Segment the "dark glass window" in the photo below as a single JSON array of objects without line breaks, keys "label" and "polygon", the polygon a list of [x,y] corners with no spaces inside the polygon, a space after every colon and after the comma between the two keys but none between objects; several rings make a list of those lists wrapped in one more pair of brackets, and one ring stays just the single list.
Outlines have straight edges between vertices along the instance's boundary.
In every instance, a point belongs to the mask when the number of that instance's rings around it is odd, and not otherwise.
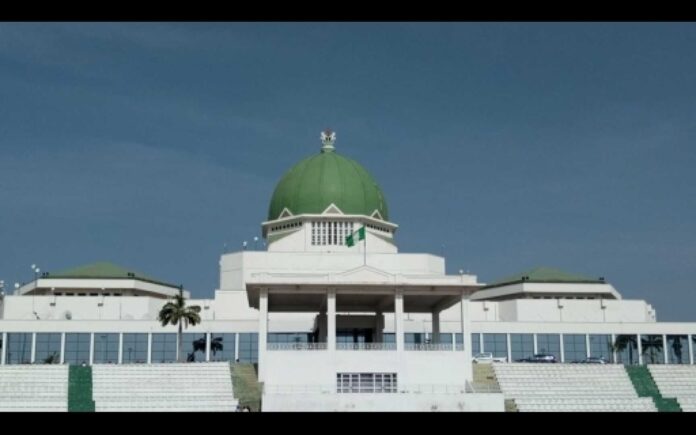
[{"label": "dark glass window", "polygon": [[643,360],[643,364],[664,364],[663,335],[641,335],[641,341]]},{"label": "dark glass window", "polygon": [[584,361],[587,357],[586,342],[586,336],[582,334],[563,334],[564,354],[564,361],[567,363]]},{"label": "dark glass window", "polygon": [[537,349],[538,353],[542,354],[546,354],[555,355],[556,361],[560,362],[560,334],[537,334]]},{"label": "dark glass window", "polygon": [[590,357],[601,357],[610,362],[614,362],[613,355],[613,350],[611,338],[611,335],[601,334],[592,334],[589,336],[590,346]]},{"label": "dark glass window", "polygon": [[122,360],[124,364],[141,363],[147,363],[148,349],[148,333],[124,333],[123,336]]},{"label": "dark glass window", "polygon": [[177,334],[171,333],[154,333],[152,336],[152,340],[151,363],[161,363],[176,362]]},{"label": "dark glass window", "polygon": [[235,361],[235,333],[211,333],[210,357],[210,361]]},{"label": "dark glass window", "polygon": [[241,333],[239,336],[239,358],[240,362],[247,363],[254,363],[258,362],[258,333]]},{"label": "dark glass window", "polygon": [[36,344],[35,363],[40,364],[60,364],[61,340],[61,333],[36,333]]},{"label": "dark glass window", "polygon": [[31,364],[32,333],[7,333],[7,345],[6,364]]},{"label": "dark glass window", "polygon": [[472,355],[475,355],[481,352],[480,345],[480,334],[478,333],[473,333],[471,334],[472,346]]},{"label": "dark glass window", "polygon": [[669,364],[689,364],[688,345],[688,335],[668,335],[667,340]]},{"label": "dark glass window", "polygon": [[119,333],[94,333],[94,363],[102,363],[117,364],[118,362]]},{"label": "dark glass window", "polygon": [[533,334],[511,334],[511,357],[512,361],[515,361],[531,357],[534,353],[534,341]]},{"label": "dark glass window", "polygon": [[206,361],[206,333],[183,333],[183,356],[187,362]]},{"label": "dark glass window", "polygon": [[65,363],[72,364],[89,364],[91,333],[66,333],[65,352]]},{"label": "dark glass window", "polygon": [[617,362],[622,364],[633,365],[639,363],[637,341],[637,335],[616,335],[615,347],[617,352]]},{"label": "dark glass window", "polygon": [[492,352],[494,357],[503,357],[507,358],[507,339],[506,334],[502,333],[493,333],[489,334],[483,334],[483,339],[484,343],[482,352]]}]

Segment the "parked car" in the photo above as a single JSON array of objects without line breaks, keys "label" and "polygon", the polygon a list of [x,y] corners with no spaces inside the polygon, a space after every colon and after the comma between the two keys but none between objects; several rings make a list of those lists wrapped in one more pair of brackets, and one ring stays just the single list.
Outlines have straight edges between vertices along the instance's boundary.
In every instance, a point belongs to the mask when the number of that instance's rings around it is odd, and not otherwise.
[{"label": "parked car", "polygon": [[507,362],[507,357],[494,357],[491,352],[482,352],[484,353],[479,353],[474,356],[472,360],[475,363],[482,363],[503,362]]},{"label": "parked car", "polygon": [[555,356],[550,354],[535,354],[530,357],[517,360],[517,362],[521,362],[542,363],[556,363],[557,361]]},{"label": "parked car", "polygon": [[609,362],[603,357],[593,357],[591,356],[581,361],[580,362],[580,363],[593,364],[608,364]]}]

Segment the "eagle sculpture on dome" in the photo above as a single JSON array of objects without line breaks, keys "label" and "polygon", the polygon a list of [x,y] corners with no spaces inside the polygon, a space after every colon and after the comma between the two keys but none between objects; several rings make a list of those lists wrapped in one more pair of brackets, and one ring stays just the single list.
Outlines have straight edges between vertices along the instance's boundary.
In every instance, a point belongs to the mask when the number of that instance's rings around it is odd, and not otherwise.
[{"label": "eagle sculpture on dome", "polygon": [[335,141],[336,137],[336,133],[332,131],[329,129],[326,130],[321,132],[320,138],[324,146],[332,146]]}]

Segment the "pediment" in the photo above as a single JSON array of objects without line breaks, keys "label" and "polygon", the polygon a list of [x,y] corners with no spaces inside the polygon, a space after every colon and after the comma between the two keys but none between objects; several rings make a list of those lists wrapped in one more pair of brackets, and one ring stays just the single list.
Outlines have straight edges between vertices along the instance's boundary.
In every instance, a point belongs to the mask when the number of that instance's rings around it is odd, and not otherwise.
[{"label": "pediment", "polygon": [[353,269],[336,274],[335,277],[346,281],[390,281],[394,279],[394,275],[379,269],[369,266],[364,265]]},{"label": "pediment", "polygon": [[344,214],[336,205],[332,203],[321,213],[322,215],[329,214],[338,215],[342,215]]}]

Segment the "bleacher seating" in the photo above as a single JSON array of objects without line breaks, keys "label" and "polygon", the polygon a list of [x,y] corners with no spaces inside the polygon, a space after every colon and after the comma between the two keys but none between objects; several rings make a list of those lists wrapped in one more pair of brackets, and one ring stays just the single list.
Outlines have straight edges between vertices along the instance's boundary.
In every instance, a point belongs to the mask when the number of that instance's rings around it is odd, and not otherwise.
[{"label": "bleacher seating", "polygon": [[690,365],[648,365],[648,368],[662,396],[668,398],[676,398],[683,411],[688,412],[696,412],[696,366]]},{"label": "bleacher seating", "polygon": [[199,411],[235,411],[238,403],[234,397],[229,363],[180,363],[141,365],[140,364],[124,365],[94,364],[93,369],[93,395],[96,405],[96,411],[135,411],[154,412]]},{"label": "bleacher seating", "polygon": [[68,412],[68,366],[62,365],[5,365],[0,367],[0,412],[33,412],[37,411],[54,412]]},{"label": "bleacher seating", "polygon": [[506,399],[513,399],[520,412],[536,411],[619,412],[655,412],[656,408],[652,399],[648,397],[642,398],[638,396],[628,375],[622,365],[574,364],[493,363],[497,380]]}]

